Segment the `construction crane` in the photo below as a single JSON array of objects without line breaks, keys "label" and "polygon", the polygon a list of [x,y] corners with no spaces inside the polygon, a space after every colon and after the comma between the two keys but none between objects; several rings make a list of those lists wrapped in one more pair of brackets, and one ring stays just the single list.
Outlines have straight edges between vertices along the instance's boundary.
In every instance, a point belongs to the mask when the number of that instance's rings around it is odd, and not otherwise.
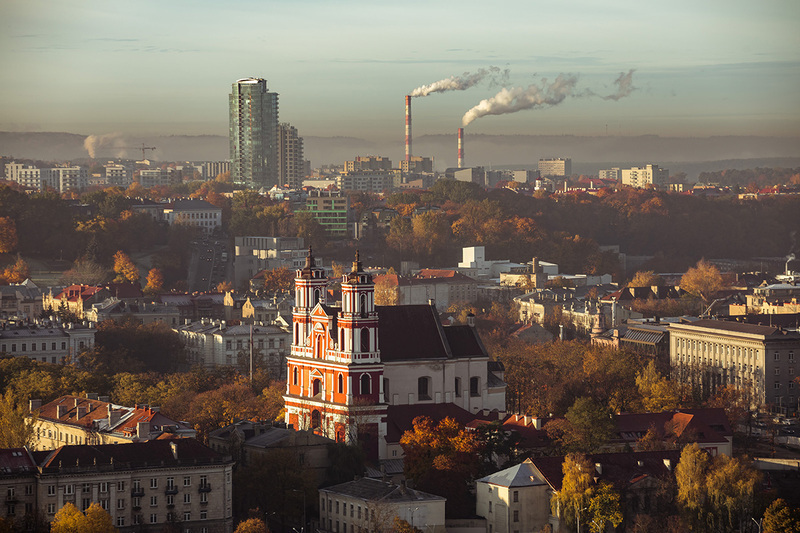
[{"label": "construction crane", "polygon": [[141,146],[133,147],[116,147],[114,148],[124,149],[137,150],[141,150],[142,152],[142,159],[143,161],[146,157],[146,150],[154,150],[157,148],[153,147],[147,147],[143,142]]}]

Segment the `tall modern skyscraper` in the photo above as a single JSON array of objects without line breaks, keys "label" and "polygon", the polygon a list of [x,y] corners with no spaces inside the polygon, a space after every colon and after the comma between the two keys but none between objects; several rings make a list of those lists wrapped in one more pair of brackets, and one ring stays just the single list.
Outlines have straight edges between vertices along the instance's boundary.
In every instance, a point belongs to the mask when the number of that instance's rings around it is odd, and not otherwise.
[{"label": "tall modern skyscraper", "polygon": [[268,92],[266,80],[261,78],[245,78],[236,81],[232,86],[232,91],[229,97],[230,121],[230,153],[232,164],[231,176],[234,183],[254,188],[270,188],[278,183],[278,93]]}]

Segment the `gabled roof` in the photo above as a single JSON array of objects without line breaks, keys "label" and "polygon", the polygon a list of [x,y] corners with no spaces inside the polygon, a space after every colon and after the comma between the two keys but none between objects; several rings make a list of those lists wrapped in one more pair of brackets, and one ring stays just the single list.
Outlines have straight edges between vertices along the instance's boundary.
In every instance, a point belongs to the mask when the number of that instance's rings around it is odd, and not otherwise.
[{"label": "gabled roof", "polygon": [[0,478],[6,476],[12,476],[36,471],[36,464],[26,448],[9,448],[5,449],[0,449]]},{"label": "gabled roof", "polygon": [[621,440],[630,442],[638,440],[652,428],[663,433],[664,437],[676,438],[687,437],[697,443],[719,443],[726,442],[733,434],[723,408],[703,408],[701,409],[684,409],[677,411],[667,411],[659,413],[622,413],[615,417],[616,429]]},{"label": "gabled roof", "polygon": [[420,359],[446,359],[452,355],[444,341],[444,333],[435,310],[431,305],[405,305],[401,306],[377,306],[380,327],[379,346],[382,361],[387,362]]}]

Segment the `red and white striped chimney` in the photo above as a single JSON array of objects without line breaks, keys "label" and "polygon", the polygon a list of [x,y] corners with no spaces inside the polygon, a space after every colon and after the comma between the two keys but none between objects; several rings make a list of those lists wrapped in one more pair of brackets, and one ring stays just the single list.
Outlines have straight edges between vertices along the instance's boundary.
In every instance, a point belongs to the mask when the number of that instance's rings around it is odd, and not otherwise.
[{"label": "red and white striped chimney", "polygon": [[411,110],[411,96],[407,95],[405,98],[405,158],[408,163],[411,159],[412,143]]},{"label": "red and white striped chimney", "polygon": [[458,168],[463,168],[463,159],[464,155],[463,148],[463,128],[458,128],[458,145],[457,164]]}]

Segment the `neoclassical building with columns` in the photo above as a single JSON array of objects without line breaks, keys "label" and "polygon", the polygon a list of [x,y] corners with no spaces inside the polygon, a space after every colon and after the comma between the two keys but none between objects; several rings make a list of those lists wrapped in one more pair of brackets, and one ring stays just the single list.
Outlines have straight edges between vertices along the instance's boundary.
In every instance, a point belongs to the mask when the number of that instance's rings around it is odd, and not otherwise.
[{"label": "neoclassical building with columns", "polygon": [[373,277],[364,271],[357,252],[351,271],[342,276],[342,298],[340,307],[329,306],[326,301],[328,280],[322,268],[316,266],[310,248],[305,267],[296,272],[291,354],[287,359],[286,421],[298,429],[309,430],[345,442],[361,442],[370,458],[388,459],[387,430],[394,407],[418,406],[422,415],[433,406],[453,406],[476,416],[489,410],[505,411],[505,388],[502,365],[491,360],[473,325],[442,325],[434,301],[424,305],[375,306]]}]

